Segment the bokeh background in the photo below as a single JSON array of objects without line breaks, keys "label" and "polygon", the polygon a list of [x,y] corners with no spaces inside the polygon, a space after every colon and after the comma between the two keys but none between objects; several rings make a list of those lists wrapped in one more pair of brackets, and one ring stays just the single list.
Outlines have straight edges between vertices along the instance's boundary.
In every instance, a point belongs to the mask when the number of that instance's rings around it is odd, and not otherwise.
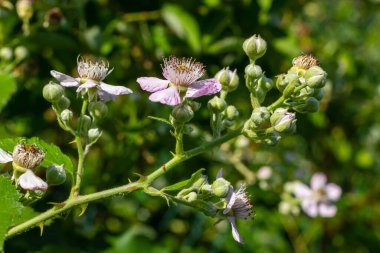
[{"label": "bokeh background", "polygon": [[[135,173],[146,174],[170,158],[174,143],[167,126],[147,118],[147,116],[167,117],[171,109],[167,106],[150,102],[135,82],[141,76],[161,76],[162,57],[171,55],[193,57],[206,64],[209,77],[223,67],[236,68],[241,80],[239,88],[228,97],[228,101],[238,108],[243,119],[250,115],[250,103],[244,83],[244,67],[249,61],[240,47],[244,39],[258,33],[268,42],[267,54],[258,61],[269,78],[287,71],[293,58],[302,53],[313,53],[327,72],[329,79],[319,113],[298,116],[298,134],[284,138],[275,148],[252,143],[247,145],[240,139],[225,145],[214,153],[194,158],[158,180],[157,184],[164,185],[185,179],[200,168],[207,168],[206,172],[212,179],[220,167],[224,168],[225,177],[234,183],[245,182],[252,196],[256,215],[254,221],[237,223],[246,244],[242,246],[233,241],[228,223],[214,220],[189,208],[180,205],[168,207],[165,200],[151,197],[139,192],[90,204],[85,214],[79,217],[73,213],[64,215],[45,228],[42,238],[38,229],[33,229],[6,242],[5,252],[73,253],[88,252],[121,253],[130,252],[311,252],[348,252],[367,253],[380,251],[380,161],[379,157],[380,129],[380,49],[380,0],[312,1],[306,0],[284,1],[261,0],[137,1],[36,0],[32,6],[33,13],[28,27],[16,13],[16,1],[0,0],[0,137],[36,136],[60,146],[75,161],[75,148],[70,143],[72,137],[59,128],[50,104],[42,98],[42,87],[52,79],[48,72],[53,69],[75,75],[76,59],[79,54],[100,56],[107,59],[115,69],[106,79],[107,83],[127,86],[136,92],[132,95],[123,96],[108,104],[110,112],[103,124],[104,134],[88,157],[82,193],[89,193],[124,184],[130,179],[136,179]],[[312,219],[303,214],[294,216],[280,214],[278,209],[283,183],[296,179],[308,183],[311,175],[318,171],[326,173],[330,181],[340,185],[343,190],[336,217],[328,219]],[[261,187],[253,179],[254,172],[264,165],[272,167],[274,174],[268,187]],[[207,98],[201,98],[203,106],[193,122],[201,132],[208,130],[209,113],[206,106]],[[51,188],[46,201],[58,202],[64,200],[69,190],[68,185]],[[74,108],[80,108],[74,90],[66,90]],[[189,148],[201,144],[201,138],[187,138],[185,146]],[[268,97],[268,103],[278,95],[274,90]],[[38,210],[44,210],[47,206],[41,203],[34,206]]]}]

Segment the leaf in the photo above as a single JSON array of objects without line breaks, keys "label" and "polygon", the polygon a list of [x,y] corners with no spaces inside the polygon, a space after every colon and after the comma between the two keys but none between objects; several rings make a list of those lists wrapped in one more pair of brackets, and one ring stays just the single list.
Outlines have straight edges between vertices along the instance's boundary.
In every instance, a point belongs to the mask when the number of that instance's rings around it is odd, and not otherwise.
[{"label": "leaf", "polygon": [[211,44],[207,46],[207,53],[212,54],[217,54],[231,52],[235,51],[238,49],[240,50],[244,40],[242,38],[232,37],[226,37]]},{"label": "leaf", "polygon": [[0,251],[3,250],[5,235],[9,227],[16,225],[33,217],[38,214],[34,210],[28,207],[23,206],[19,201],[21,194],[17,191],[16,187],[12,184],[11,180],[1,175],[0,176],[0,191],[1,195],[0,200],[0,218],[1,216],[0,223]]},{"label": "leaf", "polygon": [[173,125],[167,120],[163,118],[151,116],[148,116],[148,118],[158,121],[164,122],[165,123],[171,126]]},{"label": "leaf", "polygon": [[188,179],[166,187],[161,190],[162,191],[175,191],[180,190],[184,188],[189,187],[202,176],[202,172],[206,169],[203,168],[201,169],[192,174],[191,178]]},{"label": "leaf", "polygon": [[0,73],[0,90],[1,88],[0,97],[0,113],[3,108],[8,102],[13,94],[16,92],[17,88],[17,83],[14,77],[9,73]]},{"label": "leaf", "polygon": [[170,28],[174,31],[179,38],[186,40],[189,45],[195,52],[199,52],[201,48],[200,37],[200,31],[199,26],[195,18],[179,6],[171,4],[166,4],[162,9],[162,16],[165,21]]},{"label": "leaf", "polygon": [[69,157],[62,153],[62,152],[58,147],[53,144],[49,144],[44,141],[39,139],[38,137],[34,137],[29,139],[21,138],[23,137],[17,137],[19,138],[14,138],[0,139],[0,148],[11,153],[13,152],[13,148],[23,140],[25,140],[26,144],[35,144],[45,152],[45,156],[44,160],[41,165],[43,167],[48,167],[51,165],[56,164],[60,165],[63,164],[66,172],[70,175],[71,179],[73,175],[73,165]]}]

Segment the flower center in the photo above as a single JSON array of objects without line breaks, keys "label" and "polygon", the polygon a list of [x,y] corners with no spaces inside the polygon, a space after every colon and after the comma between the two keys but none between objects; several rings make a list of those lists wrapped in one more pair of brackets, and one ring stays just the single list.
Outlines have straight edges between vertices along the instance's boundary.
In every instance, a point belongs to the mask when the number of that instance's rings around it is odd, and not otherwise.
[{"label": "flower center", "polygon": [[77,64],[77,69],[79,76],[83,79],[90,79],[99,82],[103,80],[107,75],[111,73],[113,69],[109,69],[109,63],[103,60],[99,60],[91,58],[86,58],[79,56],[78,55]]},{"label": "flower center", "polygon": [[177,58],[173,56],[164,59],[164,63],[162,67],[163,71],[163,76],[172,83],[177,86],[189,86],[200,78],[205,72],[203,64],[198,62],[191,58]]}]

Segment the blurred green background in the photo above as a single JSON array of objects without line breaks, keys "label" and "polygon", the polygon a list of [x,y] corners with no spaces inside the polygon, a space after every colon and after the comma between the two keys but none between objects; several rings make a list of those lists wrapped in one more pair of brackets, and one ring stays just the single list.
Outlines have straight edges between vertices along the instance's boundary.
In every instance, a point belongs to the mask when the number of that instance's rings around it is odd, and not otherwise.
[{"label": "blurred green background", "polygon": [[[226,177],[233,182],[247,182],[253,200],[256,216],[253,222],[238,222],[239,229],[246,242],[244,247],[233,241],[227,221],[216,224],[214,220],[183,206],[167,206],[164,199],[150,197],[140,192],[90,204],[84,216],[65,215],[45,228],[42,238],[38,229],[33,229],[6,242],[5,252],[101,252],[108,253],[141,252],[331,252],[348,252],[367,253],[380,251],[380,161],[379,157],[380,131],[380,48],[380,0],[315,1],[301,0],[290,1],[248,0],[153,1],[149,0],[129,1],[42,0],[33,2],[33,14],[28,28],[16,13],[16,1],[0,2],[0,137],[37,136],[60,147],[75,160],[75,147],[70,144],[71,136],[59,129],[49,103],[42,98],[42,87],[52,79],[48,72],[53,69],[75,75],[76,56],[88,54],[105,57],[115,69],[106,79],[107,83],[127,86],[136,92],[132,95],[119,97],[115,102],[109,103],[110,112],[102,126],[105,130],[102,137],[89,154],[82,192],[89,193],[124,184],[130,179],[136,179],[135,173],[146,174],[170,158],[174,143],[167,126],[147,118],[147,116],[167,117],[171,108],[147,100],[148,94],[142,92],[136,82],[136,78],[142,76],[161,76],[162,57],[172,55],[193,57],[205,64],[210,77],[225,65],[237,70],[241,80],[239,88],[228,97],[229,103],[236,106],[244,118],[250,114],[250,103],[244,83],[244,67],[249,61],[240,47],[244,39],[258,33],[268,42],[267,54],[257,62],[270,78],[287,71],[293,58],[302,53],[313,53],[327,72],[329,80],[320,112],[308,115],[298,115],[297,134],[285,138],[275,147],[267,147],[253,143],[238,150],[239,143],[230,143],[217,152],[192,159],[158,181],[159,186],[185,179],[198,169],[204,167],[211,179],[222,166]],[[312,219],[303,214],[297,217],[281,215],[278,211],[282,183],[296,179],[308,183],[311,175],[317,170],[327,174],[330,181],[340,185],[343,190],[336,217],[329,219]],[[274,173],[269,189],[264,190],[250,180],[250,172],[264,165],[272,166]],[[48,201],[63,202],[70,188],[66,185],[49,189]],[[203,130],[208,130],[208,107],[202,106],[193,123]],[[185,148],[199,145],[199,138],[186,138]],[[76,109],[80,106],[75,100],[75,90],[65,90]],[[42,211],[47,207],[40,203],[34,207]],[[268,99],[273,100],[278,94],[273,90]],[[204,106],[208,98],[200,98]]]}]

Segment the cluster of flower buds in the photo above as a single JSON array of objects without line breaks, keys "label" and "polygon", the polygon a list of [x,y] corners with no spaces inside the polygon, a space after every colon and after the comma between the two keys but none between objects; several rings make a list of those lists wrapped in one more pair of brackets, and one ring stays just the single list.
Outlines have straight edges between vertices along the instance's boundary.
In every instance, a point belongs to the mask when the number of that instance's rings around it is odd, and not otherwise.
[{"label": "cluster of flower buds", "polygon": [[284,104],[293,110],[302,113],[309,113],[318,111],[319,107],[319,101],[323,96],[323,88],[326,82],[327,74],[319,65],[318,60],[311,55],[302,55],[293,59],[293,65],[286,74],[279,75],[276,82],[276,87],[282,94],[285,99]]},{"label": "cluster of flower buds", "polygon": [[246,121],[243,128],[243,134],[250,139],[258,143],[263,143],[271,145],[276,145],[280,140],[282,135],[290,134],[295,132],[296,128],[296,120],[295,113],[290,112],[283,108],[277,108],[272,114],[267,107],[256,107],[253,111],[249,120]]},{"label": "cluster of flower buds", "polygon": [[216,217],[223,219],[227,219],[231,225],[233,238],[240,243],[244,243],[238,232],[235,222],[236,219],[248,220],[252,218],[252,206],[249,194],[246,191],[245,187],[243,186],[235,190],[229,181],[222,177],[222,170],[220,170],[215,180],[211,183],[208,182],[207,176],[197,172],[193,174],[191,179],[184,181],[188,184],[182,182],[178,183],[184,186],[179,192],[173,200],[188,205],[201,211],[209,216]]},{"label": "cluster of flower buds", "polygon": [[28,191],[28,193],[25,198],[32,199],[40,198],[43,196],[49,185],[58,185],[63,184],[66,180],[66,174],[63,165],[51,165],[46,172],[46,182],[35,174],[36,169],[40,166],[46,154],[35,144],[19,144],[14,147],[12,155],[1,149],[0,150],[0,163],[5,163],[12,162],[13,170],[13,174],[12,178],[21,189]]}]

